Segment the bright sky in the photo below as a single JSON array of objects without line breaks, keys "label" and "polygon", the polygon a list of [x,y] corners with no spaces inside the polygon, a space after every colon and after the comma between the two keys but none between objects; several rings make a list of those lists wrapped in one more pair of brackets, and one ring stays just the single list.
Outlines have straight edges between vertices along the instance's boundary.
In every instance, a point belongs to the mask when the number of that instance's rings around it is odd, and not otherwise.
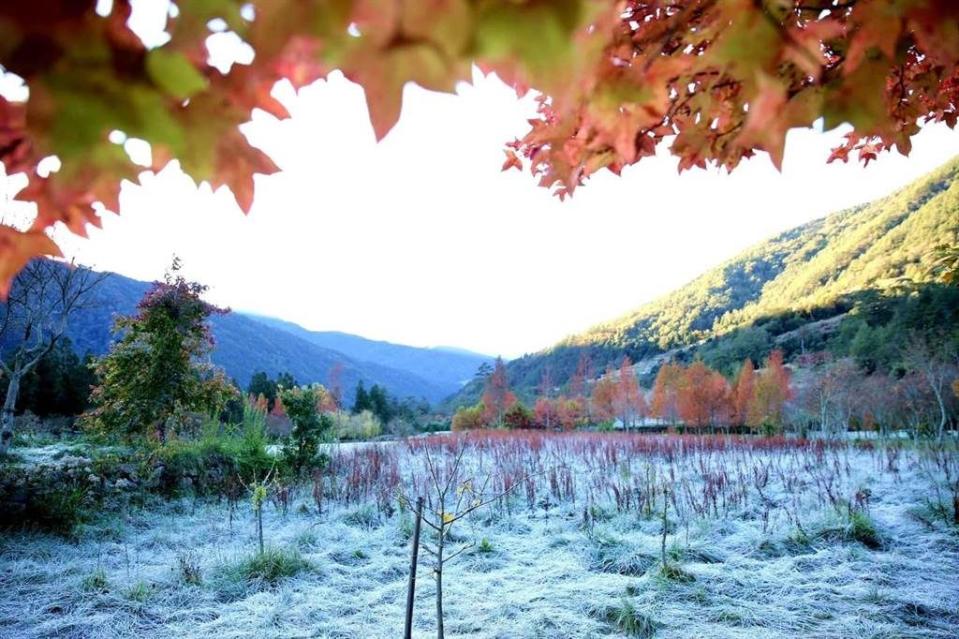
[{"label": "bright sky", "polygon": [[943,163],[959,150],[959,134],[933,126],[917,137],[911,158],[888,155],[868,167],[824,163],[838,133],[791,132],[782,174],[777,173],[765,156],[753,159],[731,175],[714,170],[677,173],[671,157],[645,160],[619,177],[599,175],[564,204],[536,186],[529,174],[499,172],[504,142],[522,133],[531,108],[493,77],[462,86],[455,97],[407,87],[402,121],[380,145],[375,144],[361,89],[338,76],[285,97],[293,118],[279,123],[268,116],[256,118],[247,131],[251,140],[271,154],[283,173],[260,180],[253,211],[244,217],[226,191],[214,195],[171,168],[123,188],[120,216],[106,215],[102,230],[92,229],[88,241],[70,239],[68,249],[79,261],[141,279],[159,278],[175,251],[184,261],[188,275],[210,285],[210,299],[230,307],[281,317],[313,329],[338,330],[414,345],[453,345],[510,357],[545,347],[567,335],[616,316],[683,283],[750,244],[821,215],[883,195]]},{"label": "bright sky", "polygon": [[374,140],[361,89],[336,74],[297,93],[280,90],[293,118],[282,122],[258,113],[245,133],[274,158],[282,173],[258,180],[254,209],[244,217],[226,190],[213,195],[207,185],[198,188],[175,167],[141,177],[141,185],[125,184],[121,197],[121,216],[105,215],[102,230],[91,229],[89,240],[57,235],[67,253],[83,263],[143,280],[159,279],[175,253],[183,259],[187,275],[210,285],[210,300],[233,308],[281,317],[312,329],[337,330],[413,345],[452,345],[512,357],[545,347],[569,334],[614,317],[680,285],[751,244],[824,214],[887,194],[959,153],[959,133],[931,126],[918,136],[910,159],[888,154],[868,167],[824,163],[842,133],[791,132],[781,175],[762,153],[730,175],[714,170],[677,174],[675,160],[663,155],[625,170],[621,178],[601,173],[563,204],[520,172],[500,173],[504,143],[523,133],[534,109],[495,78],[477,77],[452,97],[407,86],[400,125],[379,145]]}]

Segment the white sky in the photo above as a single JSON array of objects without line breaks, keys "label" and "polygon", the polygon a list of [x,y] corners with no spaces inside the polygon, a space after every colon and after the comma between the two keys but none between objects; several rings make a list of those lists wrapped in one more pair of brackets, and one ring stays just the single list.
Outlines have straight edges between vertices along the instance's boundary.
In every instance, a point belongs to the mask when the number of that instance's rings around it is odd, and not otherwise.
[{"label": "white sky", "polygon": [[[931,126],[918,136],[910,159],[887,153],[868,167],[824,163],[843,133],[790,132],[781,175],[762,153],[730,175],[714,170],[677,174],[675,160],[664,155],[625,170],[621,179],[604,172],[562,204],[526,174],[500,171],[504,143],[524,133],[534,109],[495,78],[474,77],[474,85],[462,84],[454,97],[407,86],[401,122],[381,144],[375,144],[361,89],[336,74],[297,93],[280,90],[293,118],[282,122],[258,113],[245,132],[275,159],[282,173],[258,180],[254,209],[244,217],[227,191],[212,194],[208,186],[198,188],[175,167],[141,177],[141,185],[125,184],[121,196],[121,216],[105,214],[102,230],[91,229],[88,241],[58,232],[64,251],[82,263],[145,280],[160,278],[175,252],[184,260],[186,275],[210,285],[210,300],[233,308],[285,318],[312,329],[337,330],[413,345],[453,345],[508,357],[544,348],[565,336],[614,317],[680,285],[751,244],[824,214],[887,194],[959,153],[959,132]],[[157,8],[142,0],[133,6]]]},{"label": "white sky", "polygon": [[600,174],[563,204],[535,185],[529,174],[500,173],[503,143],[522,133],[532,107],[493,77],[462,86],[455,97],[407,87],[402,121],[380,145],[375,144],[360,88],[337,76],[286,97],[293,119],[279,123],[268,116],[254,118],[248,136],[270,153],[283,172],[260,180],[252,213],[244,217],[226,191],[215,195],[171,169],[123,188],[120,216],[106,215],[102,230],[91,229],[89,241],[70,239],[67,250],[80,261],[143,280],[160,277],[174,252],[184,259],[187,274],[211,286],[210,299],[230,307],[281,317],[314,329],[332,329],[414,345],[453,345],[511,357],[547,346],[563,337],[620,314],[687,281],[746,246],[823,214],[883,195],[943,163],[959,150],[959,134],[933,126],[917,137],[911,158],[887,155],[868,167],[824,163],[839,133],[791,132],[782,175],[761,155],[731,174],[710,170],[677,174],[672,158],[647,159],[618,177]]}]

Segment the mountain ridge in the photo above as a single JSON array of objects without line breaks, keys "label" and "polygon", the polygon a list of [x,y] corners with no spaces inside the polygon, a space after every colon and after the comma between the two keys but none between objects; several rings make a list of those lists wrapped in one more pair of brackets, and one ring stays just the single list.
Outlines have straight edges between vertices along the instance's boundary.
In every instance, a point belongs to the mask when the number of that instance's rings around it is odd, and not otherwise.
[{"label": "mountain ridge", "polygon": [[[853,307],[852,299],[868,292],[888,295],[904,282],[928,283],[932,250],[940,243],[951,241],[959,223],[959,156],[930,173],[884,197],[818,218],[748,247],[676,289],[638,306],[634,310],[569,336],[550,347],[514,360],[507,365],[511,384],[528,397],[547,366],[555,383],[562,385],[575,369],[582,352],[591,357],[594,375],[626,354],[635,362],[652,361],[673,350],[701,350],[741,336],[758,327],[769,331],[772,337],[801,326],[846,313]],[[446,402],[451,406],[474,401],[480,391],[474,383]]]},{"label": "mountain ridge", "polygon": [[[212,362],[221,367],[245,389],[253,373],[262,370],[272,377],[288,371],[301,383],[329,383],[333,368],[339,368],[341,387],[347,402],[352,398],[352,390],[360,380],[366,385],[380,384],[395,396],[423,398],[434,404],[459,389],[464,379],[458,375],[443,375],[442,367],[425,376],[407,367],[390,366],[374,359],[363,359],[352,353],[326,347],[304,336],[309,331],[290,322],[237,312],[231,312],[224,315],[215,315],[210,320],[215,345],[210,357]],[[115,316],[133,314],[137,304],[151,284],[107,271],[95,294],[95,303],[70,321],[66,334],[79,354],[103,355],[113,340],[112,327]],[[455,370],[452,362],[458,362],[461,369],[475,371],[477,357],[462,356],[402,345],[389,344],[400,352],[419,357],[418,366],[424,369],[424,362],[433,356]],[[338,333],[344,340],[354,344],[378,343],[349,333]],[[285,331],[276,325],[284,323],[289,325]],[[395,356],[392,363],[401,363]]]}]

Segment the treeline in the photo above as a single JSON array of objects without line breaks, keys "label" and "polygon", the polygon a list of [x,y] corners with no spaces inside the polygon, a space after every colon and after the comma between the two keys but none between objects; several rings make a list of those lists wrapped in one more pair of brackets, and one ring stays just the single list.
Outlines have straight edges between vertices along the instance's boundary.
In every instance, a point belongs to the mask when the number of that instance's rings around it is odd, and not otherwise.
[{"label": "treeline", "polygon": [[687,365],[672,361],[661,366],[650,391],[643,390],[628,357],[623,358],[618,368],[608,366],[604,374],[594,381],[589,378],[590,364],[587,357],[582,357],[570,382],[562,390],[554,387],[548,373],[544,373],[534,405],[530,409],[510,390],[505,366],[500,359],[486,379],[484,394],[478,404],[457,410],[451,426],[456,430],[492,427],[562,429],[566,430],[589,426],[629,428],[680,426],[687,429],[724,428],[745,425],[756,430],[774,431],[782,429],[786,404],[793,396],[789,372],[784,364],[782,352],[777,350],[770,355],[763,370],[757,371],[749,358],[745,361],[735,380],[731,381],[699,360]]},{"label": "treeline", "polygon": [[[23,376],[19,383],[19,394],[16,401],[16,413],[29,412],[41,418],[56,417],[72,417],[80,414],[89,408],[90,389],[98,382],[92,366],[95,357],[88,353],[81,358],[76,352],[70,340],[64,337],[40,358],[36,366]],[[3,375],[0,379],[0,389],[5,395],[10,378]]]},{"label": "treeline", "polygon": [[572,429],[581,427],[620,428],[671,428],[696,431],[737,429],[766,434],[815,430],[831,433],[853,429],[886,431],[901,430],[941,437],[959,413],[959,340],[953,331],[943,329],[936,337],[914,332],[896,347],[888,371],[850,356],[838,357],[825,350],[806,353],[787,366],[783,350],[773,349],[758,368],[748,356],[729,377],[700,358],[688,363],[671,360],[660,367],[648,391],[643,388],[628,357],[596,379],[591,379],[589,358],[583,354],[569,383],[556,388],[545,371],[536,398],[527,406],[510,388],[507,367],[498,359],[495,368],[485,376],[483,397],[474,405],[458,409],[451,424],[454,430],[501,427],[514,428]]}]

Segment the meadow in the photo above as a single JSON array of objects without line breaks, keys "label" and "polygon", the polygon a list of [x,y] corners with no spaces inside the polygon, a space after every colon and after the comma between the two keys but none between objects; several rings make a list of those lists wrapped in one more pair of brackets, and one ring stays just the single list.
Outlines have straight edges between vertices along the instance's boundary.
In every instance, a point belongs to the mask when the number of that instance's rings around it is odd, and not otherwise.
[{"label": "meadow", "polygon": [[[425,496],[424,514],[433,521],[454,520],[444,531],[443,599],[446,637],[765,637],[955,638],[959,624],[959,530],[956,523],[959,459],[954,444],[807,441],[787,438],[487,431],[458,435],[435,435],[391,443],[333,446],[329,464],[307,484],[271,487],[262,513],[265,552],[258,553],[255,517],[249,502],[189,497],[120,506],[66,538],[28,531],[0,536],[0,635],[7,637],[219,637],[398,637],[402,633],[416,496]],[[424,524],[419,566],[413,636],[434,636],[436,624],[434,564],[438,531]]]}]

